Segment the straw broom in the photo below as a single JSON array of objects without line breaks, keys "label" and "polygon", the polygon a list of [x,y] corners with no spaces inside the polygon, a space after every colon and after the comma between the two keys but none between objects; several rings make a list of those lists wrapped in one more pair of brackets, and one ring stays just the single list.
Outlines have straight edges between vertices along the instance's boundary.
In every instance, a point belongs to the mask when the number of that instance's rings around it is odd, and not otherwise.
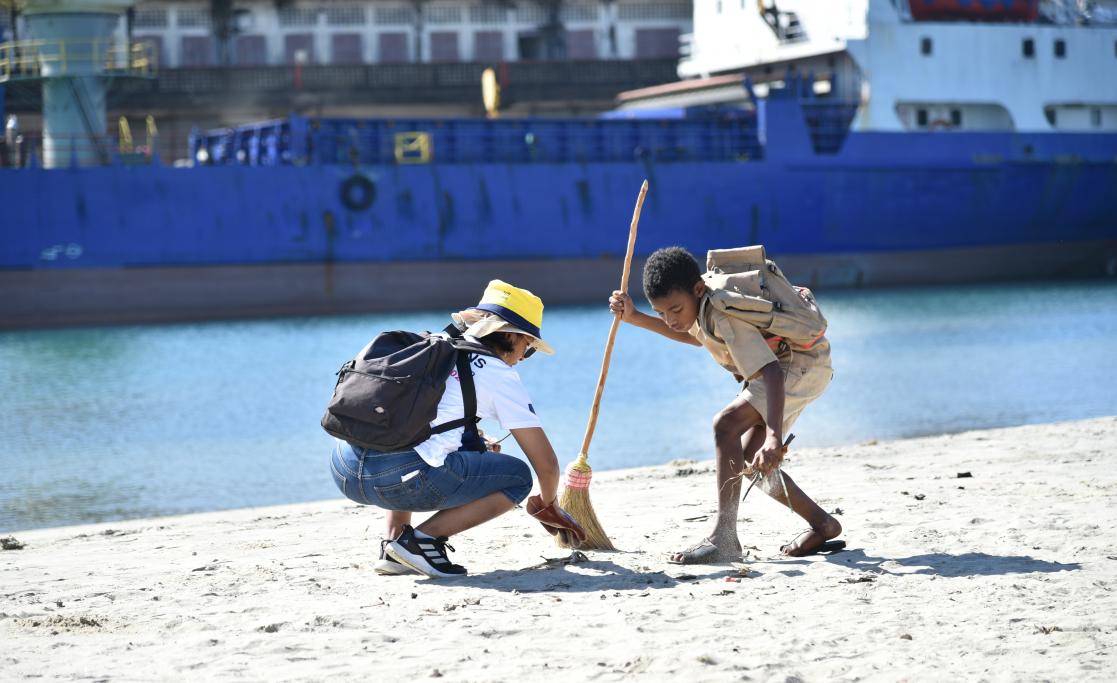
[{"label": "straw broom", "polygon": [[[621,320],[621,313],[616,313],[610,329],[586,431],[578,457],[565,471],[565,485],[559,500],[560,507],[569,513],[583,528],[586,533],[586,539],[578,548],[596,550],[611,550],[615,549],[596,517],[589,497],[589,487],[592,477],[592,470],[588,462],[589,447],[595,428],[616,334]],[[620,289],[627,292],[635,240],[641,211],[648,188],[648,183],[646,179],[642,184],[636,203],[631,223]],[[560,535],[555,537],[560,546],[568,547]]]}]

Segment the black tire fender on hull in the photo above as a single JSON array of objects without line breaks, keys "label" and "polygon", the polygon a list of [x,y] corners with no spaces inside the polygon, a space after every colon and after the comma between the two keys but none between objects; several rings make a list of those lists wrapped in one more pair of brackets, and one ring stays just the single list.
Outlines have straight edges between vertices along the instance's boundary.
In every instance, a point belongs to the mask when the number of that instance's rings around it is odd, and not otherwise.
[{"label": "black tire fender on hull", "polygon": [[376,195],[376,184],[369,178],[360,174],[354,174],[342,182],[339,189],[340,200],[345,207],[352,211],[363,211],[369,209],[375,201]]}]

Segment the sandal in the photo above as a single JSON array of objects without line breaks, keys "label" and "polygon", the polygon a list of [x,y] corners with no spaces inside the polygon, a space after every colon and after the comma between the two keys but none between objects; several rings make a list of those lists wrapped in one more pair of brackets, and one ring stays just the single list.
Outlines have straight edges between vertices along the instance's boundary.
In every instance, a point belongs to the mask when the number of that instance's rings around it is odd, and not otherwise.
[{"label": "sandal", "polygon": [[780,547],[781,554],[796,557],[802,557],[819,554],[827,554],[839,552],[847,546],[845,540],[827,540],[804,552],[798,552],[793,555],[787,551],[793,547],[797,550],[801,550],[802,546],[797,544],[798,539],[807,533],[818,533],[813,529],[809,529],[800,533],[790,542]]}]

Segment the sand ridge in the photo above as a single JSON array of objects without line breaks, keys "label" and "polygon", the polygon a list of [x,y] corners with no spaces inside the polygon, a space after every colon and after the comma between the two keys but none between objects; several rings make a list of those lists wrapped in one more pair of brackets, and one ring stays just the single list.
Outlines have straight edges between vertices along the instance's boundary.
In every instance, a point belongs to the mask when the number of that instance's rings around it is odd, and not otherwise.
[{"label": "sand ridge", "polygon": [[688,567],[666,564],[665,557],[711,530],[715,505],[712,461],[678,461],[658,467],[596,473],[591,492],[596,513],[620,552],[586,552],[583,558],[561,549],[521,510],[453,539],[453,559],[469,567],[471,576],[449,581],[377,576],[371,570],[382,526],[379,512],[344,500],[14,533],[25,548],[0,552],[0,678],[62,680],[388,680],[440,678],[457,681],[645,679],[799,681],[852,680],[1112,680],[1117,674],[1117,554],[1110,531],[1117,526],[1117,417],[834,448],[792,450],[787,471],[828,510],[840,510],[849,550],[828,557],[780,558],[776,550],[804,526],[784,508],[754,490],[740,510],[739,533],[748,553],[743,563]]}]

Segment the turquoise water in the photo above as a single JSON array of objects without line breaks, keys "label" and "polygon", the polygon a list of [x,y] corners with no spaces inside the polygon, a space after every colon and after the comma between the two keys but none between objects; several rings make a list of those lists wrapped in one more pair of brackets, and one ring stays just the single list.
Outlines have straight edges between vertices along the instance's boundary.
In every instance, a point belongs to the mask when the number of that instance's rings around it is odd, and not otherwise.
[{"label": "turquoise water", "polygon": [[[440,329],[446,321],[441,313],[428,313],[6,333],[0,334],[0,531],[338,497],[328,472],[329,437],[317,426],[338,366],[381,329]],[[993,427],[1117,414],[1117,284],[1106,282],[820,293],[820,301],[830,321],[835,379],[826,395],[808,409],[795,428],[798,446],[822,446]],[[699,348],[681,345],[629,326],[621,326],[590,456],[596,470],[662,463],[675,458],[711,458],[710,419],[734,396],[737,384]],[[574,458],[581,442],[611,317],[604,305],[547,309],[543,335],[559,349],[557,357],[536,356],[518,366],[563,464]]]}]

